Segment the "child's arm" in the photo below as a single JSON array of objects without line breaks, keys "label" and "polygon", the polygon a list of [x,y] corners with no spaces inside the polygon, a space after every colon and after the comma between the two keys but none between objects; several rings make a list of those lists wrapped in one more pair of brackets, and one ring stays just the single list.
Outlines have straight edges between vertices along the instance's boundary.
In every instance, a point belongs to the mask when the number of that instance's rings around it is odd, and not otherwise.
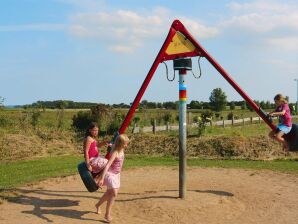
[{"label": "child's arm", "polygon": [[99,186],[102,186],[103,184],[104,178],[108,170],[112,164],[115,159],[117,158],[118,154],[118,152],[117,151],[113,151],[109,160],[107,164],[104,169],[100,175],[99,182]]},{"label": "child's arm", "polygon": [[281,112],[272,112],[268,114],[271,116],[281,116],[285,114],[286,112],[286,110],[282,110]]},{"label": "child's arm", "polygon": [[91,167],[89,159],[89,149],[92,142],[92,140],[89,136],[85,139],[84,144],[84,154],[86,165],[89,171],[92,171],[92,167]]},{"label": "child's arm", "polygon": [[99,143],[98,146],[99,147],[101,147],[105,145],[108,145],[109,142],[107,141],[103,141]]}]

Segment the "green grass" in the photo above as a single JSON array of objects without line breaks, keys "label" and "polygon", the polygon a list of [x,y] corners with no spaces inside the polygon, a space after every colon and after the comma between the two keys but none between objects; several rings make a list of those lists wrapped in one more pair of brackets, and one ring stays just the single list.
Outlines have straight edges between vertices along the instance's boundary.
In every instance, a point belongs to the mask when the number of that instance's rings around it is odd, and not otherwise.
[{"label": "green grass", "polygon": [[10,188],[13,187],[46,179],[50,177],[64,176],[69,175],[76,173],[76,165],[82,160],[82,156],[62,156],[60,157],[49,157],[36,160],[21,161],[6,163],[0,163],[0,189]]},{"label": "green grass", "polygon": [[[9,189],[26,184],[44,180],[51,177],[65,176],[70,175],[77,174],[77,164],[83,160],[82,155],[76,156],[66,156],[42,158],[35,160],[22,161],[6,163],[0,163],[0,190]],[[188,166],[193,167],[213,167],[232,168],[255,169],[259,170],[261,169],[298,174],[298,160],[285,160],[263,161],[230,160],[209,160],[196,158],[188,159]],[[178,166],[178,159],[173,157],[145,157],[128,155],[126,159],[124,168],[131,168],[151,166]]]}]

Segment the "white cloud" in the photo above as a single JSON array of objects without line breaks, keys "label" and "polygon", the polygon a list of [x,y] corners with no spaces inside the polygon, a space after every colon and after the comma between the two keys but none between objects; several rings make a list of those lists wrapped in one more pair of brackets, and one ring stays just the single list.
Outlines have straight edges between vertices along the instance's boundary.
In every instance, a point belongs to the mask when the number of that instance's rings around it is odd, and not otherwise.
[{"label": "white cloud", "polygon": [[248,3],[231,3],[227,5],[232,11],[232,15],[219,24],[225,28],[235,28],[248,31],[260,33],[265,33],[270,31],[274,31],[287,28],[293,31],[298,32],[298,9],[297,5],[292,5],[284,3],[268,1],[256,1]]},{"label": "white cloud", "polygon": [[267,43],[272,46],[278,48],[289,51],[297,51],[298,49],[298,37],[296,36],[292,37],[288,37],[276,38],[271,38],[267,40]]},{"label": "white cloud", "polygon": [[269,1],[252,1],[254,2],[246,3],[238,3],[234,2],[230,3],[227,5],[230,9],[236,11],[234,12],[239,12],[239,11],[243,12],[256,11],[264,12],[264,11],[268,12],[269,11],[275,13],[287,12],[293,8],[289,5],[285,4],[281,4],[277,2]]},{"label": "white cloud", "polygon": [[219,30],[215,27],[209,27],[197,22],[197,21],[185,18],[182,18],[181,21],[185,26],[190,31],[192,35],[201,39],[205,39],[212,38],[218,35],[219,35]]},{"label": "white cloud", "polygon": [[298,68],[297,62],[296,64],[294,59],[293,61],[285,60],[282,56],[278,55],[272,55],[269,59],[269,57],[262,60],[261,62],[264,63],[268,64],[272,67],[275,67],[277,71],[278,70],[283,72],[281,73],[287,75],[292,74],[297,76],[297,72]]},{"label": "white cloud", "polygon": [[[167,33],[174,18],[172,18],[170,10],[159,7],[151,11],[142,12],[138,12],[120,9],[112,12],[106,12],[102,11],[95,13],[78,13],[72,16],[71,17],[71,24],[69,28],[70,33],[75,36],[81,38],[94,38],[105,42],[110,50],[114,50],[122,52],[130,52],[143,45],[147,41],[157,38],[165,38],[165,33]],[[194,20],[185,17],[181,20],[195,37],[197,35],[201,38],[210,38],[218,35],[218,31],[216,28],[207,26]]]},{"label": "white cloud", "polygon": [[124,53],[130,53],[134,50],[132,49],[134,48],[127,46],[116,45],[114,46],[109,47],[110,50],[115,52]]},{"label": "white cloud", "polygon": [[227,5],[231,11],[226,17],[226,18],[219,22],[219,26],[223,33],[228,34],[230,33],[238,39],[244,38],[248,39],[252,42],[260,44],[259,46],[266,47],[271,47],[279,49],[281,51],[292,51],[298,49],[298,45],[297,41],[298,35],[298,8],[297,4],[293,4],[275,1],[262,0],[260,1],[256,0],[248,3],[236,3],[234,2]]}]

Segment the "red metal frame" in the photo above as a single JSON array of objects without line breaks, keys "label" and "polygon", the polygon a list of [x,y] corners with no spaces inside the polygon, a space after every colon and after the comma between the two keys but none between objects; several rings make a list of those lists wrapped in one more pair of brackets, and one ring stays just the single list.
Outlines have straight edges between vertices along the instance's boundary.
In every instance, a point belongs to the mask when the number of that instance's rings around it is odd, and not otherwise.
[{"label": "red metal frame", "polygon": [[[174,20],[172,24],[166,39],[147,75],[136,97],[135,98],[131,107],[127,114],[123,123],[119,130],[120,134],[124,133],[144,93],[159,64],[160,63],[167,60],[171,60],[179,58],[188,57],[201,56],[206,58],[214,67],[232,86],[244,99],[256,112],[267,124],[272,130],[276,130],[276,126],[269,120],[266,114],[240,87],[230,76],[220,65],[219,63],[214,60],[211,56],[193,37],[179,20]],[[184,35],[187,39],[191,41],[196,48],[193,52],[184,53],[173,55],[167,55],[166,50],[177,31]]]}]

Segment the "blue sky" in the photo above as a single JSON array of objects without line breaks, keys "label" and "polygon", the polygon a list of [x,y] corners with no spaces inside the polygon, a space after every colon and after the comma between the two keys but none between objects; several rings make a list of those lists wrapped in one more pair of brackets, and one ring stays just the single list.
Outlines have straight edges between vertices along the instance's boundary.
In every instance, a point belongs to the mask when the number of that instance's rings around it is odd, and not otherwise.
[{"label": "blue sky", "polygon": [[[212,0],[181,1],[177,0],[167,1],[149,1],[125,0],[121,1],[81,0],[1,0],[0,5],[0,96],[5,98],[4,105],[27,104],[40,100],[66,100],[108,103],[129,103],[133,101],[155,58],[165,39],[173,19],[179,19],[208,52],[217,60],[250,97],[256,100],[272,100],[275,94],[281,93],[290,97],[290,102],[297,101],[297,84],[294,80],[298,75],[298,2],[294,0],[275,1],[271,0],[242,1]],[[188,100],[209,101],[210,92],[215,88],[222,88],[229,100],[243,100],[238,94],[204,58],[202,64],[202,78],[198,80],[189,75],[187,77]],[[173,82],[166,81],[165,67],[161,63],[142,99],[158,102],[173,101],[178,100],[178,78]],[[198,66],[193,59],[194,73],[198,73]],[[172,62],[168,62],[169,72],[173,75]]]}]

